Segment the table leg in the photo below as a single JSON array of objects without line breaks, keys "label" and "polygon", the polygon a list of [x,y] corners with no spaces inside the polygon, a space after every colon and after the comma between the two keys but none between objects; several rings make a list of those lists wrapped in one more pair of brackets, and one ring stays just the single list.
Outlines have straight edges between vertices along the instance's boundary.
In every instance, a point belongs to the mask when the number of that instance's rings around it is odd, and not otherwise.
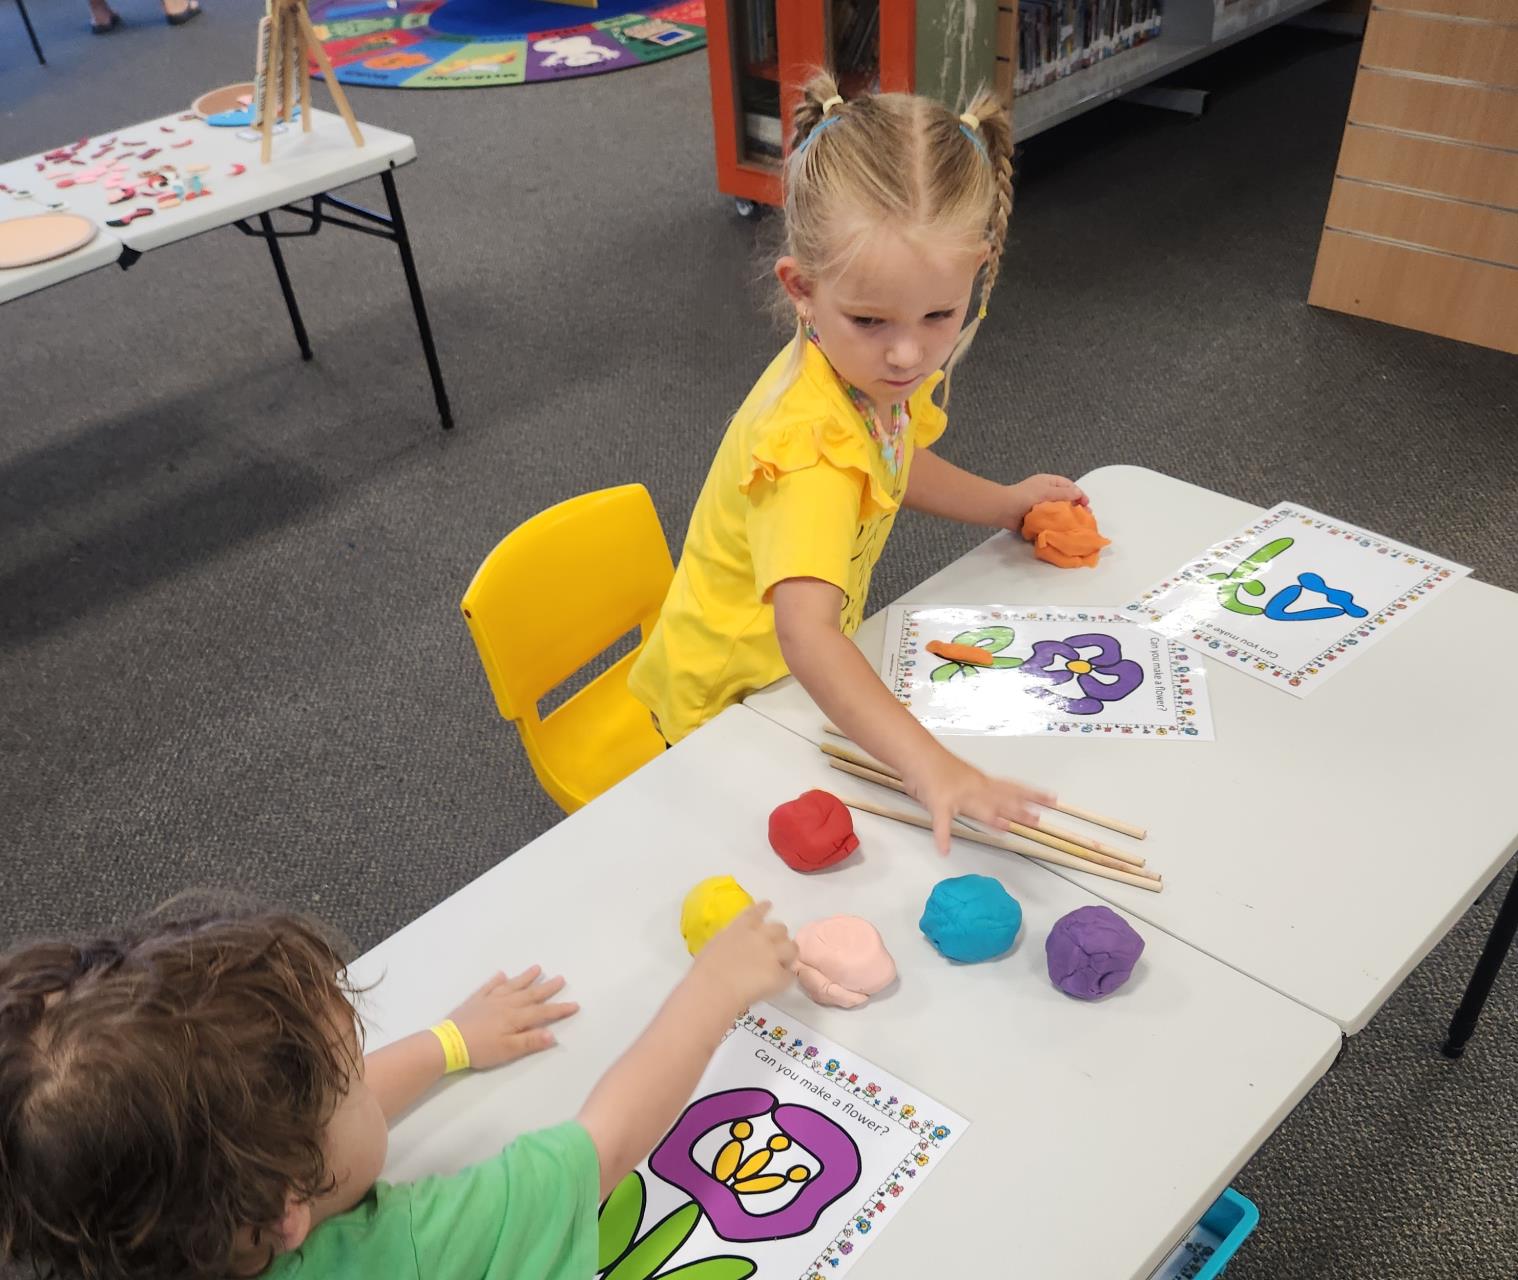
[{"label": "table leg", "polygon": [[17,0],[18,8],[32,46],[38,61],[40,65],[46,65],[44,54],[29,17],[24,0]]},{"label": "table leg", "polygon": [[259,215],[262,232],[269,249],[303,360],[310,361],[313,355],[303,321],[295,298],[281,250],[269,214],[265,212]]},{"label": "table leg", "polygon": [[1460,1058],[1475,1028],[1487,998],[1518,930],[1518,876],[1514,877],[1501,907],[1461,1002],[1452,1020],[1446,1040],[1441,1048],[1443,1055],[1452,1059]]},{"label": "table leg", "polygon": [[436,404],[443,429],[452,429],[453,418],[447,395],[407,232],[392,172],[386,169],[380,175],[388,203],[390,216],[426,360]]}]

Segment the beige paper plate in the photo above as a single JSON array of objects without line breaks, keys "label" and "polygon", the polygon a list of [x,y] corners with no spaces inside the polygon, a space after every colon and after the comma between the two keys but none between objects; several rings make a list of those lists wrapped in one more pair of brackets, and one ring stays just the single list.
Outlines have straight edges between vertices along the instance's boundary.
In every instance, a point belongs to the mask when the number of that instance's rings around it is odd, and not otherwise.
[{"label": "beige paper plate", "polygon": [[46,213],[0,222],[0,269],[22,267],[63,256],[89,243],[96,236],[98,229],[90,219],[72,213]]},{"label": "beige paper plate", "polygon": [[251,96],[255,90],[252,82],[234,83],[207,92],[196,99],[192,105],[191,110],[203,119],[215,114],[240,109],[243,105],[238,99]]}]

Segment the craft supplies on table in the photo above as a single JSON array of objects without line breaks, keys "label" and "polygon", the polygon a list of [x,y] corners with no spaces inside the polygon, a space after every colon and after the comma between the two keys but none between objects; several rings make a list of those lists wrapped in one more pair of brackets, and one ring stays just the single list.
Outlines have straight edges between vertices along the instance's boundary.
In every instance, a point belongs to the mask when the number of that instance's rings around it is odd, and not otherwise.
[{"label": "craft supplies on table", "polygon": [[50,261],[68,254],[89,244],[98,235],[98,228],[89,219],[65,212],[48,212],[0,220],[0,270],[20,268]]},{"label": "craft supplies on table", "polygon": [[[1137,625],[1120,610],[1049,608],[1002,605],[932,606],[898,604],[888,608],[881,674],[892,694],[934,734],[1020,735],[1083,734],[1133,738],[1208,741],[1214,736],[1204,673],[1185,645]],[[961,661],[935,653],[948,645],[983,651],[991,660]]]},{"label": "craft supplies on table", "polygon": [[[951,834],[962,839],[1142,888],[1155,893],[1163,891],[1162,877],[1147,868],[1145,857],[1080,832],[1051,826],[1042,820],[1035,827],[1007,819],[990,832],[981,825],[964,819],[951,824]],[[832,768],[891,791],[907,793],[900,773],[854,748],[825,741],[819,746]],[[859,797],[843,798],[848,807],[929,830],[933,821],[923,812],[886,806]],[[1115,821],[1081,811],[1087,820],[1115,829]],[[1124,823],[1123,829],[1143,840],[1144,830]]]},{"label": "craft supplies on table", "polygon": [[[941,1103],[769,1004],[757,1003],[736,1021],[707,1067],[689,1105],[653,1153],[614,1190],[601,1211],[601,1257],[611,1269],[627,1258],[640,1279],[712,1259],[741,1260],[772,1280],[799,1280],[845,1274],[938,1166],[969,1123]],[[678,1214],[686,1234],[663,1229],[667,1218]]]},{"label": "craft supplies on table", "polygon": [[1232,1188],[1227,1188],[1183,1241],[1152,1276],[1150,1280],[1214,1280],[1223,1273],[1228,1263],[1259,1223],[1259,1211],[1252,1201]]},{"label": "craft supplies on table", "polygon": [[1233,666],[1302,698],[1390,632],[1401,629],[1413,615],[1470,572],[1468,568],[1294,504],[1282,503],[1208,549],[1126,605],[1126,615],[1169,637],[1189,643],[1203,655]]}]

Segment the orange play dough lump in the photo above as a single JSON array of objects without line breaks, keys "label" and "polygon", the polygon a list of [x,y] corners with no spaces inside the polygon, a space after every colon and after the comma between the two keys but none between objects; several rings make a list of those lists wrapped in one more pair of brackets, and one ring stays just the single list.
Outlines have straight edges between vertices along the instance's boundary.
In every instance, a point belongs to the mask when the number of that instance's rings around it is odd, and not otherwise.
[{"label": "orange play dough lump", "polygon": [[1037,504],[1031,508],[1022,525],[1022,537],[1034,543],[1036,557],[1061,568],[1094,567],[1098,564],[1100,549],[1110,545],[1110,541],[1099,533],[1094,517],[1088,508],[1069,501],[1052,501]]},{"label": "orange play dough lump", "polygon": [[963,664],[990,667],[994,662],[994,653],[979,647],[936,640],[930,640],[924,647],[928,653],[941,657],[947,660]]}]

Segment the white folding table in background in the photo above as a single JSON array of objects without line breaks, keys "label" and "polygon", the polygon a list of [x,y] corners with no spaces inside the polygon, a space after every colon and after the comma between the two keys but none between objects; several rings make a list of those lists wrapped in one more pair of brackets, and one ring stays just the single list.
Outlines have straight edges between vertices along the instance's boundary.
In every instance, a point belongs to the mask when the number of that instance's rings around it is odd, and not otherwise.
[{"label": "white folding table in background", "polygon": [[[1518,595],[1466,578],[1300,700],[1232,668],[1203,659],[1217,741],[953,736],[941,740],[981,768],[1048,787],[1075,804],[1149,827],[1142,851],[1166,882],[1160,895],[1060,869],[1090,891],[1331,1018],[1349,1033],[1358,1031],[1508,861],[1518,841],[1518,788],[1514,787],[1512,725],[1518,721],[1518,683],[1500,674],[1501,637],[1518,634]],[[1120,606],[1259,514],[1256,507],[1144,469],[1114,465],[1081,478],[1103,533],[1113,540],[1096,569],[1061,570],[1035,560],[1028,544],[1009,535],[996,535],[902,597],[911,603]],[[814,742],[824,740],[824,718],[801,687],[788,678],[750,697],[746,705]],[[883,611],[866,621],[855,638],[867,658],[878,665],[885,639]],[[880,796],[874,787],[839,776],[839,783]]]},{"label": "white folding table in background", "polygon": [[[259,163],[259,143],[241,129],[213,126],[177,113],[102,133],[78,154],[87,163],[96,143],[109,138],[143,140],[160,154],[131,160],[131,173],[166,165],[206,165],[203,181],[213,194],[169,208],[158,208],[154,195],[139,191],[139,197],[114,205],[107,203],[108,190],[98,182],[58,189],[37,170],[40,161],[49,172],[59,167],[35,155],[0,165],[0,185],[33,195],[29,201],[0,193],[0,218],[43,212],[49,202],[61,202],[67,210],[91,218],[101,230],[93,243],[56,262],[0,272],[0,303],[111,263],[130,269],[146,252],[230,225],[266,241],[303,360],[311,360],[312,351],[279,242],[286,237],[314,235],[329,225],[386,239],[397,245],[441,424],[448,429],[453,420],[393,173],[416,158],[415,142],[407,136],[360,122],[364,145],[355,147],[341,116],[313,109],[309,133],[298,120],[274,137],[270,164]],[[375,213],[331,194],[336,189],[374,175],[381,179],[389,213]],[[116,228],[105,225],[140,205],[153,208],[153,214]],[[276,229],[271,215],[278,210],[297,217],[305,224],[293,229]]]},{"label": "white folding table in background", "polygon": [[[1047,976],[1042,940],[1059,915],[1098,900],[1089,892],[1015,856],[968,846],[944,862],[921,831],[858,815],[859,852],[830,871],[804,877],[785,866],[767,844],[767,817],[775,805],[837,778],[790,733],[744,707],[735,707],[364,955],[350,970],[360,984],[375,984],[362,1003],[371,1049],[434,1022],[498,968],[515,972],[537,963],[570,979],[564,996],[582,1002],[581,1012],[557,1028],[560,1046],[498,1071],[454,1077],[394,1128],[386,1178],[409,1179],[487,1158],[518,1134],[572,1117],[601,1073],[640,1032],[689,963],[677,924],[686,890],[709,875],[729,873],[792,927],[835,913],[860,914],[878,926],[899,967],[900,985],[855,1011],[819,1008],[794,988],[774,1002],[787,1013],[963,1113],[971,1126],[859,1263],[862,1276],[901,1280],[1016,1274],[1143,1280],[1169,1254],[1237,1171],[1335,1059],[1342,1041],[1335,1024],[1160,931],[1140,925],[1148,944],[1134,977],[1118,996],[1088,1004],[1059,993]],[[916,924],[932,885],[944,877],[975,872],[998,876],[1024,908],[1024,925],[1010,955],[994,962],[956,966],[935,953]]]},{"label": "white folding table in background", "polygon": [[[95,236],[90,242],[62,256],[26,266],[0,269],[0,303],[4,303],[117,263],[123,252],[123,245],[111,229],[99,227]],[[4,193],[0,193],[0,220],[44,211],[41,206],[16,206],[15,210],[6,209]],[[4,170],[0,168],[0,182],[5,182]]]}]

